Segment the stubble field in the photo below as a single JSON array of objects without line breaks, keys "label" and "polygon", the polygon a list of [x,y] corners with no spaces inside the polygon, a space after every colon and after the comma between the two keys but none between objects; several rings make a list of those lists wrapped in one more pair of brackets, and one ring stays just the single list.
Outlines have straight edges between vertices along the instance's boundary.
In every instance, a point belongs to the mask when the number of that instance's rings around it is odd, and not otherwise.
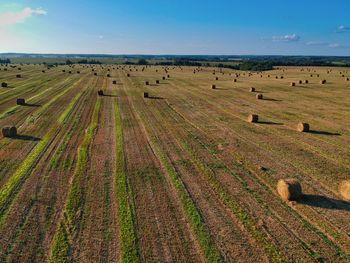
[{"label": "stubble field", "polygon": [[[223,69],[207,68],[103,65],[99,66],[59,66],[48,69],[42,65],[0,66],[0,83],[6,82],[9,86],[0,88],[0,127],[11,125],[17,127],[18,135],[12,138],[0,137],[0,262],[350,262],[350,202],[344,200],[338,191],[339,183],[350,178],[350,91],[349,70],[342,68],[281,68],[261,73],[252,73]],[[283,201],[276,191],[277,180],[291,177],[300,180],[304,195],[299,201]],[[299,122],[310,123],[310,131],[302,133],[295,130]],[[259,114],[259,123],[246,122],[249,113]],[[17,98],[25,98],[26,105],[16,105]],[[264,95],[262,100],[255,99],[258,93]],[[98,96],[98,90],[102,90],[105,96]],[[144,98],[144,92],[148,92],[150,98]]]}]

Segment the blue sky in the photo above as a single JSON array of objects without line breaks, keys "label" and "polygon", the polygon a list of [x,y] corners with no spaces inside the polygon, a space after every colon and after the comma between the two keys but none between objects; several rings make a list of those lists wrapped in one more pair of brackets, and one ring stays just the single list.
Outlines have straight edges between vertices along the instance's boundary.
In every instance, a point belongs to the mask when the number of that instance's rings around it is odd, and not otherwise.
[{"label": "blue sky", "polygon": [[216,54],[239,55],[247,54],[258,55],[350,55],[350,0],[295,0],[291,1],[283,0],[222,0],[218,1],[208,0],[95,0],[0,0],[0,52],[69,53],[141,54]]}]

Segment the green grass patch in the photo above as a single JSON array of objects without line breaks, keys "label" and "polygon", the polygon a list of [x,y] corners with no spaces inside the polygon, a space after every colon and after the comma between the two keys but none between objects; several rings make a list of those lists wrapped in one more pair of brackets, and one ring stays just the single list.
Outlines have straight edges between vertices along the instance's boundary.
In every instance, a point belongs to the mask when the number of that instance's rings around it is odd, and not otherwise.
[{"label": "green grass patch", "polygon": [[116,161],[116,188],[118,203],[119,220],[121,240],[122,254],[121,256],[122,262],[140,262],[137,246],[137,239],[134,227],[133,210],[133,205],[128,197],[132,194],[125,171],[125,164],[123,144],[123,139],[122,122],[118,104],[116,103],[114,106],[115,113],[116,127],[116,152],[117,156]]},{"label": "green grass patch", "polygon": [[[101,102],[100,100],[97,100],[95,105],[91,123],[87,129],[83,140],[78,149],[78,153],[77,164],[73,176],[73,178],[66,202],[66,206],[64,212],[64,216],[59,225],[54,237],[51,252],[51,258],[52,262],[65,262],[69,261],[69,254],[71,243],[71,238],[74,231],[78,228],[79,223],[79,219],[83,213],[79,213],[80,209],[83,205],[84,197],[84,190],[82,187],[81,183],[86,172],[88,161],[88,150],[93,138],[94,133],[98,125],[98,120]],[[63,122],[65,119],[59,118],[59,122]],[[72,108],[74,103],[67,108],[67,109]],[[72,102],[77,100],[73,99]]]}]

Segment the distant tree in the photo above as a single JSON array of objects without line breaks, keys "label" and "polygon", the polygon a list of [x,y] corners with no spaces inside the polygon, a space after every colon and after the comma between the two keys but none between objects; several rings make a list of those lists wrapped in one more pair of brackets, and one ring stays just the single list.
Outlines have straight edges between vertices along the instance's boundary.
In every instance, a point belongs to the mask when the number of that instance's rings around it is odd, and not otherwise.
[{"label": "distant tree", "polygon": [[11,62],[12,61],[8,58],[6,59],[0,59],[0,64],[10,64]]},{"label": "distant tree", "polygon": [[148,63],[149,62],[145,59],[139,59],[137,64],[140,65],[147,65]]}]

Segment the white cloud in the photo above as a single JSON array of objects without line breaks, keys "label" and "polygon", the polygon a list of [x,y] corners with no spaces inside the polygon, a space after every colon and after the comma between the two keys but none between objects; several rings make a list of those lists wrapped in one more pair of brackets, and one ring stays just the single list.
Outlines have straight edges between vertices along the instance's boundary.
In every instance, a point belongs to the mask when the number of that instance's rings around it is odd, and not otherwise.
[{"label": "white cloud", "polygon": [[15,24],[22,23],[28,18],[34,16],[39,16],[46,15],[47,11],[41,8],[31,9],[33,8],[27,7],[22,10],[18,12],[4,12],[0,13],[0,27],[3,27]]},{"label": "white cloud", "polygon": [[273,36],[272,39],[274,42],[296,42],[300,40],[300,36],[299,36],[295,34],[287,34],[283,36]]},{"label": "white cloud", "polygon": [[329,43],[320,41],[309,41],[311,42],[307,42],[306,45],[315,46],[322,46],[329,45]]},{"label": "white cloud", "polygon": [[336,32],[339,33],[343,33],[349,31],[350,31],[350,27],[342,25],[341,25],[337,28]]},{"label": "white cloud", "polygon": [[336,43],[332,43],[328,45],[330,48],[339,48],[340,46],[340,44]]}]

